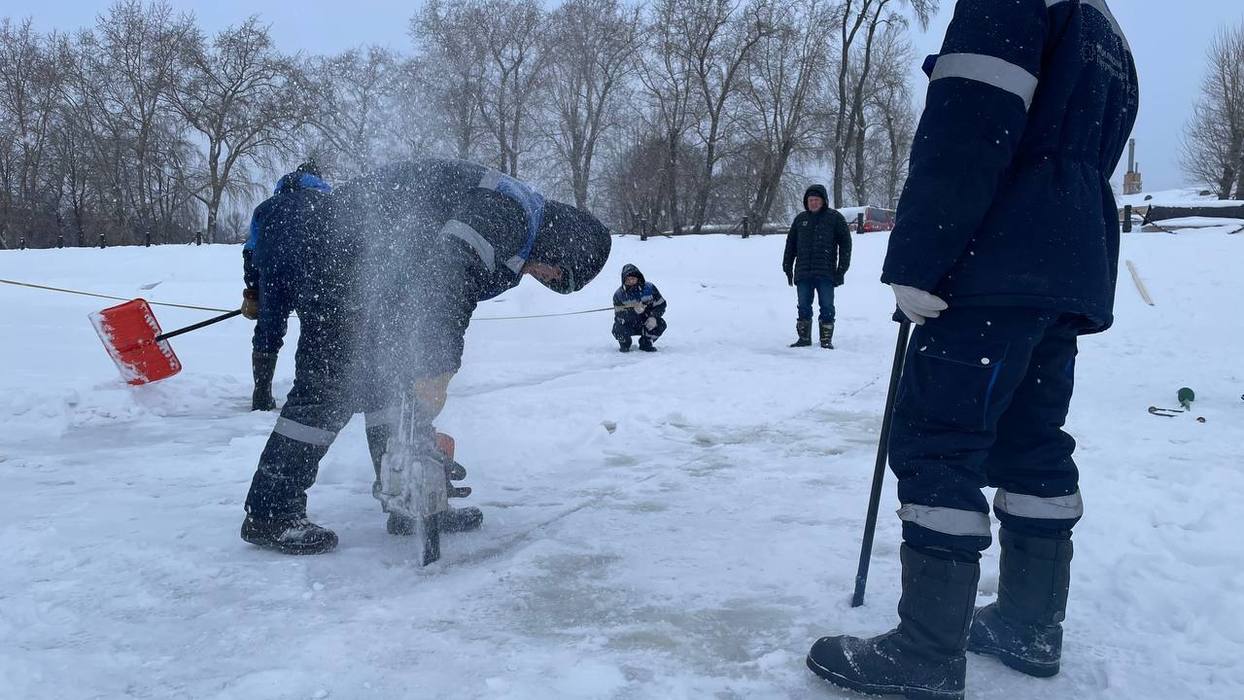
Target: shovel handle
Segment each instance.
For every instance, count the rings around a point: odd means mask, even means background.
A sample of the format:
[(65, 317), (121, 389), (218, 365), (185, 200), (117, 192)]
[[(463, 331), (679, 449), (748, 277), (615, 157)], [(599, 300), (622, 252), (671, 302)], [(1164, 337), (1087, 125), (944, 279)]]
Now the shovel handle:
[(156, 337), (154, 341), (158, 342), (211, 325), (224, 321), (237, 316), (241, 315), (242, 311), (239, 309), (212, 318), (198, 323), (162, 334)]

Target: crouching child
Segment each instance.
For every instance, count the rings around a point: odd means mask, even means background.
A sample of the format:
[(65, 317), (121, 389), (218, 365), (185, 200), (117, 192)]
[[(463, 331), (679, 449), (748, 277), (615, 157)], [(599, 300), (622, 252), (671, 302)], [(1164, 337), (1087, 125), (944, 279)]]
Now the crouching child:
[(615, 316), (613, 331), (621, 352), (629, 352), (632, 346), (632, 337), (639, 336), (639, 350), (646, 352), (656, 352), (654, 343), (666, 330), (667, 324), (663, 317), (667, 307), (666, 302), (655, 285), (646, 281), (642, 273), (635, 265), (627, 264), (622, 269), (622, 286), (614, 293), (613, 302)]

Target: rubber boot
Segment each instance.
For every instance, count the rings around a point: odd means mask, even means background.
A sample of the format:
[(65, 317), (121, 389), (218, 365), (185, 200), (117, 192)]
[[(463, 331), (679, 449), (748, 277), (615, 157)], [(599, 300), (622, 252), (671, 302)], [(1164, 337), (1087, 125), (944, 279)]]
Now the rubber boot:
[(252, 400), (252, 411), (268, 411), (276, 408), (276, 403), (272, 394), (272, 384), (278, 356), (274, 353), (252, 352), (252, 365), (254, 381), (254, 388)]
[(248, 514), (241, 529), (241, 538), (248, 543), (267, 549), (285, 554), (300, 555), (310, 555), (326, 553), (334, 549), (338, 543), (337, 535), (333, 531), (310, 522), (305, 515), (275, 518), (263, 518)]
[(789, 347), (806, 347), (811, 345), (810, 333), (811, 331), (811, 320), (801, 319), (797, 321), (796, 327), (798, 339)]
[(623, 353), (629, 353), (632, 347), (632, 341), (630, 337), (624, 338), (618, 338), (619, 347), (619, 351)]
[(828, 349), (833, 349), (832, 341), (834, 330), (834, 323), (830, 322), (821, 322), (819, 325), (819, 338), (821, 348)]
[(1059, 673), (1062, 642), (1062, 628), (1068, 595), (1073, 547), (1071, 541), (1036, 538), (1016, 534), (1003, 527), (999, 534), (1001, 549), (998, 601), (976, 610), (969, 639), (969, 651), (995, 656), (1009, 667), (1034, 677), (1050, 677)]
[(807, 658), (807, 666), (818, 676), (840, 687), (857, 692), (876, 695), (897, 695), (913, 700), (961, 700), (964, 696), (966, 668), (965, 650), (979, 576), (979, 564), (953, 561), (936, 557), (904, 544), (900, 551), (903, 591), (898, 608), (900, 623), (896, 629), (886, 634), (868, 639), (844, 636), (822, 638), (814, 644)]
[(654, 345), (653, 339), (647, 336), (642, 336), (639, 341), (638, 346), (641, 351), (650, 353), (658, 351)]

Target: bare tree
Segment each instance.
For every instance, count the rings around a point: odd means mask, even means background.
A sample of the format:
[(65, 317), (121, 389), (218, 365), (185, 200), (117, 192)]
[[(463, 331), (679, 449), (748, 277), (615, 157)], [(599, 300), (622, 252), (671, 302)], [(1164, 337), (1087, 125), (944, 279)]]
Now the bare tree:
[(834, 176), (832, 195), (835, 207), (842, 207), (849, 158), (855, 155), (853, 173), (858, 175), (862, 157), (861, 149), (864, 102), (872, 74), (872, 63), (877, 33), (880, 28), (901, 18), (897, 7), (906, 4), (922, 26), (926, 26), (929, 18), (940, 6), (939, 0), (843, 0), (837, 22), (840, 39), (836, 81), (837, 110), (831, 147)]
[(59, 83), (63, 80), (52, 48), (56, 38), (47, 39), (35, 33), (29, 19), (18, 26), (5, 19), (0, 21), (0, 238), (4, 238), (5, 228), (14, 227), (18, 236), (33, 236), (38, 230), (53, 221), (59, 197), (59, 180), (52, 159), (54, 152), (54, 136), (57, 128)]
[(195, 30), (191, 17), (176, 17), (167, 3), (155, 2), (145, 6), (138, 0), (119, 0), (97, 23), (96, 34), (81, 34), (81, 77), (94, 81), (88, 85), (81, 85), (80, 96), (92, 103), (93, 115), (105, 133), (103, 160), (115, 159), (111, 189), (115, 220), (135, 242), (145, 235), (166, 233), (173, 225), (174, 212), (181, 212), (193, 195), (183, 185), (185, 178), (164, 176), (163, 169), (179, 162), (187, 146), (183, 133), (185, 125), (177, 121), (167, 99), (173, 89), (183, 47), (194, 40)]
[(310, 60), (307, 71), (311, 96), (307, 117), (322, 143), (312, 148), (322, 161), (330, 161), (339, 174), (359, 172), (376, 161), (378, 155), (392, 141), (394, 104), (404, 87), (401, 61), (394, 52), (382, 47), (373, 46), (362, 49), (353, 49), (332, 57), (315, 57)]
[(477, 141), (481, 131), (479, 114), (483, 98), (485, 55), (479, 33), (486, 30), (485, 18), (475, 5), (455, 0), (428, 0), (418, 15), (412, 19), (410, 33), (418, 54), (413, 65), (414, 87), (430, 95), (438, 118), (452, 138), (452, 149), (455, 156), (464, 159), (472, 158), (478, 149)]
[(684, 147), (685, 137), (695, 118), (694, 72), (688, 49), (692, 42), (699, 39), (701, 25), (686, 17), (697, 0), (658, 0), (654, 6), (645, 32), (649, 40), (637, 73), (649, 105), (649, 111), (655, 127), (662, 135), (665, 143), (666, 159), (663, 171), (667, 208), (665, 213), (675, 234), (681, 233), (683, 221), (680, 203), (680, 157)]
[(688, 8), (684, 18), (693, 18), (684, 38), (690, 41), (690, 62), (698, 95), (702, 102), (702, 118), (697, 130), (704, 149), (704, 158), (692, 216), (693, 230), (698, 233), (703, 226), (717, 164), (722, 155), (722, 137), (730, 116), (726, 111), (737, 92), (740, 73), (757, 44), (773, 33), (768, 0), (755, 0), (741, 9), (734, 6), (730, 0), (708, 0)]
[(215, 243), (221, 204), (226, 192), (241, 193), (248, 184), (248, 167), (268, 165), (268, 155), (290, 149), (294, 135), (306, 117), (294, 66), (290, 60), (275, 50), (267, 27), (261, 25), (257, 17), (252, 17), (240, 25), (223, 30), (209, 42), (197, 31), (184, 46), (176, 83), (166, 95), (180, 117), (206, 141), (205, 171), (202, 184), (193, 188), (196, 197), (206, 208), (205, 238)]
[(1193, 115), (1185, 128), (1181, 160), (1185, 173), (1213, 186), (1220, 199), (1230, 199), (1234, 188), (1236, 198), (1244, 198), (1244, 23), (1232, 28), (1221, 29), (1207, 51), (1207, 71), (1201, 85), (1201, 95), (1194, 107)]
[(744, 95), (747, 101), (748, 118), (742, 122), (742, 130), (748, 141), (745, 152), (751, 176), (752, 193), (746, 215), (754, 222), (764, 223), (770, 215), (793, 157), (798, 153), (810, 154), (817, 144), (817, 130), (823, 121), (822, 101), (818, 91), (823, 84), (819, 79), (828, 66), (829, 54), (834, 48), (819, 31), (830, 20), (833, 7), (826, 2), (814, 2), (801, 6), (790, 5), (774, 8), (770, 21), (777, 30), (760, 42), (746, 68)]
[(546, 137), (559, 159), (567, 168), (576, 207), (587, 208), (594, 161), (600, 140), (607, 130), (617, 125), (618, 98), (636, 67), (634, 59), (639, 47), (640, 16), (638, 9), (625, 7), (617, 0), (569, 0), (551, 14), (549, 22), (550, 103), (553, 113), (546, 128)]

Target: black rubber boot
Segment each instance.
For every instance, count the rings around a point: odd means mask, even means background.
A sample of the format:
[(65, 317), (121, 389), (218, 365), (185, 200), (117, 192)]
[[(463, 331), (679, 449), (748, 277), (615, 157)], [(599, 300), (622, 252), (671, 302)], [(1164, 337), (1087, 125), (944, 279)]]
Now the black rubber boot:
[(830, 323), (821, 322), (819, 325), (819, 338), (821, 348), (828, 349), (833, 349), (832, 341), (834, 330), (834, 325), (831, 321)]
[(275, 354), (252, 352), (252, 365), (254, 381), (254, 390), (252, 400), (252, 411), (268, 411), (276, 408), (276, 403), (272, 395), (272, 384), (278, 356)]
[(998, 601), (977, 610), (972, 623), (968, 649), (976, 653), (995, 656), (1009, 667), (1034, 677), (1050, 677), (1059, 673), (1062, 643), (1062, 628), (1068, 595), (1073, 547), (1071, 542), (1018, 535), (1004, 527), (1000, 531), (1001, 556)]
[(269, 519), (248, 515), (244, 521), (241, 531), (241, 538), (248, 543), (267, 549), (285, 554), (298, 555), (322, 554), (333, 550), (338, 545), (338, 538), (333, 531), (310, 522), (305, 515)]
[(964, 696), (966, 668), (965, 649), (979, 577), (979, 564), (953, 561), (932, 556), (903, 544), (901, 548), (903, 593), (898, 608), (900, 623), (896, 629), (886, 634), (868, 639), (844, 636), (822, 638), (814, 644), (807, 658), (807, 666), (818, 676), (840, 687), (857, 692), (876, 695), (897, 695), (913, 700), (961, 700)]
[(811, 330), (811, 321), (799, 319), (796, 324), (797, 336), (797, 340), (789, 346), (792, 347), (806, 347), (811, 345), (811, 340), (810, 336)]
[(618, 339), (619, 347), (619, 351), (625, 353), (630, 352), (632, 345), (632, 340), (628, 337), (624, 339)]
[(640, 338), (638, 345), (639, 349), (644, 352), (656, 352), (657, 350), (651, 338), (645, 336)]

